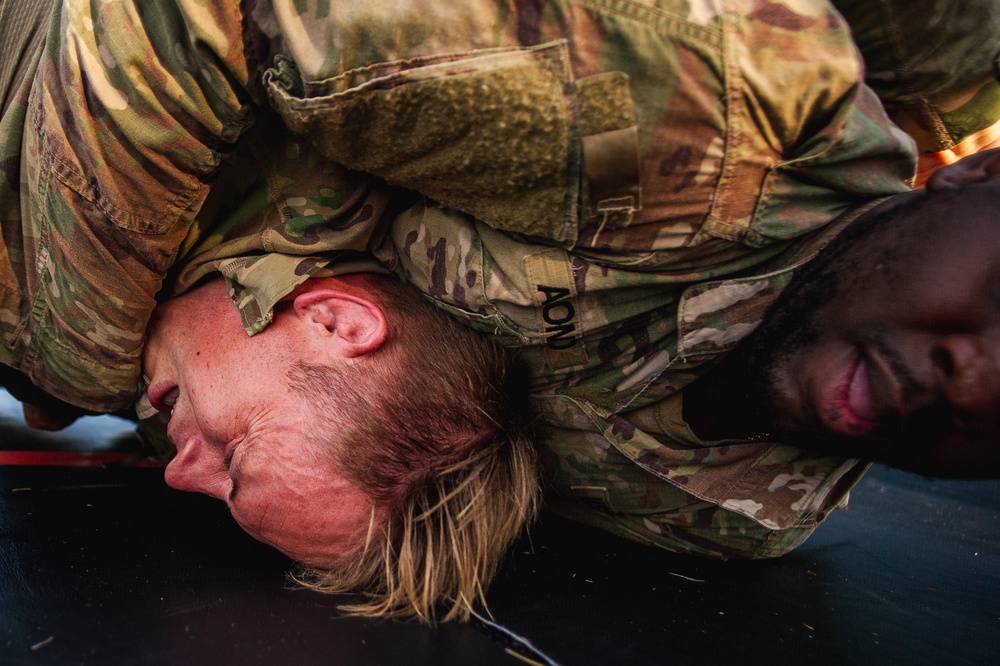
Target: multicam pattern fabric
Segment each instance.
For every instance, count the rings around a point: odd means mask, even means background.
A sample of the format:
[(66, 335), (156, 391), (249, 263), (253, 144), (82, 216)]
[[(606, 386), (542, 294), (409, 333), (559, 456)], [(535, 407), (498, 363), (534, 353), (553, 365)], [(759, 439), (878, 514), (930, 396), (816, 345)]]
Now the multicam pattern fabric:
[[(95, 409), (117, 408), (136, 398), (143, 331), (155, 300), (184, 292), (206, 275), (222, 273), (251, 335), (267, 325), (274, 302), (310, 276), (359, 268), (354, 261), (368, 252), (468, 326), (522, 350), (535, 375), (533, 394), (548, 430), (541, 444), (551, 465), (553, 506), (589, 522), (672, 549), (719, 556), (777, 555), (799, 543), (842, 498), (864, 468), (855, 461), (816, 457), (776, 443), (699, 442), (680, 417), (681, 390), (752, 331), (796, 268), (872, 201), (906, 190), (915, 164), (913, 143), (888, 121), (875, 95), (861, 83), (861, 63), (840, 16), (822, 0), (485, 0), (372, 3), (356, 0), (216, 2), (136, 3), (66, 2), (53, 21), (44, 52), (18, 97), (20, 119), (3, 117), (5, 274), (1, 328), (8, 344), (2, 359), (60, 398)], [(23, 149), (11, 132), (23, 124)]]
[(921, 188), (937, 169), (978, 151), (1000, 147), (1000, 4), (993, 0), (923, 0), (918, 5), (902, 0), (832, 0), (848, 21), (866, 64), (866, 81), (879, 95), (891, 119), (917, 141), (920, 154), (915, 186)]
[(863, 53), (866, 64), (866, 81), (879, 94), (891, 118), (916, 139), (922, 152), (949, 150), (967, 138), (995, 124), (1000, 116), (1000, 4), (993, 0), (923, 0), (917, 4), (903, 0), (831, 0), (850, 23), (855, 41)]

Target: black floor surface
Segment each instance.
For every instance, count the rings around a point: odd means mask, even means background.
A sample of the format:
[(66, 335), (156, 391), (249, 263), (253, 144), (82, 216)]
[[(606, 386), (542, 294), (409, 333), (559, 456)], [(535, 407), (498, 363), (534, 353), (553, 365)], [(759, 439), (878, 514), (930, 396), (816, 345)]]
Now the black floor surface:
[[(287, 580), (288, 560), (242, 533), (219, 501), (167, 489), (160, 469), (0, 466), (0, 664), (183, 664), (221, 666), (229, 664), (580, 664), (993, 664), (1000, 660), (1000, 482), (937, 482), (882, 468), (872, 471), (853, 493), (851, 508), (837, 513), (798, 551), (777, 561), (721, 563), (663, 553), (548, 517), (515, 550), (488, 596), (495, 621), (427, 628), (410, 623), (345, 618), (334, 608), (339, 599), (297, 589)], [(95, 449), (118, 445), (129, 427), (110, 418), (92, 419), (57, 437), (38, 436), (22, 426), (8, 397), (0, 395), (0, 449)]]

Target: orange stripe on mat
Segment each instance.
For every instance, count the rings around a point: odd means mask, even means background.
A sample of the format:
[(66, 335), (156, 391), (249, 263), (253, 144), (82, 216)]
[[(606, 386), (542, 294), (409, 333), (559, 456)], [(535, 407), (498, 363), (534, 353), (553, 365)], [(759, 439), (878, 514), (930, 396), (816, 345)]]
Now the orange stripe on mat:
[(966, 156), (988, 149), (1000, 147), (1000, 120), (993, 125), (967, 137), (953, 148), (919, 156), (918, 168), (915, 184), (916, 189), (924, 187), (928, 178), (941, 166), (951, 164)]

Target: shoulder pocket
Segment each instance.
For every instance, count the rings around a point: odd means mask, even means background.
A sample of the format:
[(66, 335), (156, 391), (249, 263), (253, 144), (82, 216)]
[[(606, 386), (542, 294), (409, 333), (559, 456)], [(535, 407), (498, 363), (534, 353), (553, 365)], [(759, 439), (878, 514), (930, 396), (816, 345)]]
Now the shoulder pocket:
[[(581, 138), (580, 110), (565, 40), (533, 47), (489, 49), (376, 64), (318, 81), (303, 81), (293, 62), (282, 58), (264, 77), (271, 102), (292, 130), (309, 138), (326, 156), (350, 168), (368, 172), (394, 184), (418, 191), (446, 206), (468, 213), (497, 229), (573, 244), (579, 223), (585, 145)], [(620, 127), (599, 126), (593, 131), (607, 133)]]

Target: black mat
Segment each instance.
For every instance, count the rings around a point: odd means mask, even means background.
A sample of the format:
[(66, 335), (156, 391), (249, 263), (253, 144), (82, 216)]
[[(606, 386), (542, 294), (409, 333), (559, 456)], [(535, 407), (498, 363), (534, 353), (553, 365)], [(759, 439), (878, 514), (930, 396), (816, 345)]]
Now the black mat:
[[(851, 508), (837, 513), (800, 550), (778, 561), (719, 563), (663, 553), (548, 517), (516, 549), (489, 596), (496, 626), (478, 622), (429, 628), (408, 623), (343, 618), (334, 607), (338, 599), (294, 588), (287, 578), (288, 560), (242, 533), (218, 501), (167, 489), (158, 469), (11, 466), (0, 468), (0, 664), (524, 664), (510, 649), (538, 663), (566, 664), (908, 664), (995, 663), (1000, 649), (1000, 482), (947, 482), (927, 480), (886, 469), (874, 469), (853, 494)], [(57, 438), (41, 438), (22, 427), (0, 399), (0, 445), (1, 449), (126, 447), (127, 425), (107, 419), (94, 419)], [(504, 633), (525, 637), (539, 652), (533, 652)]]

